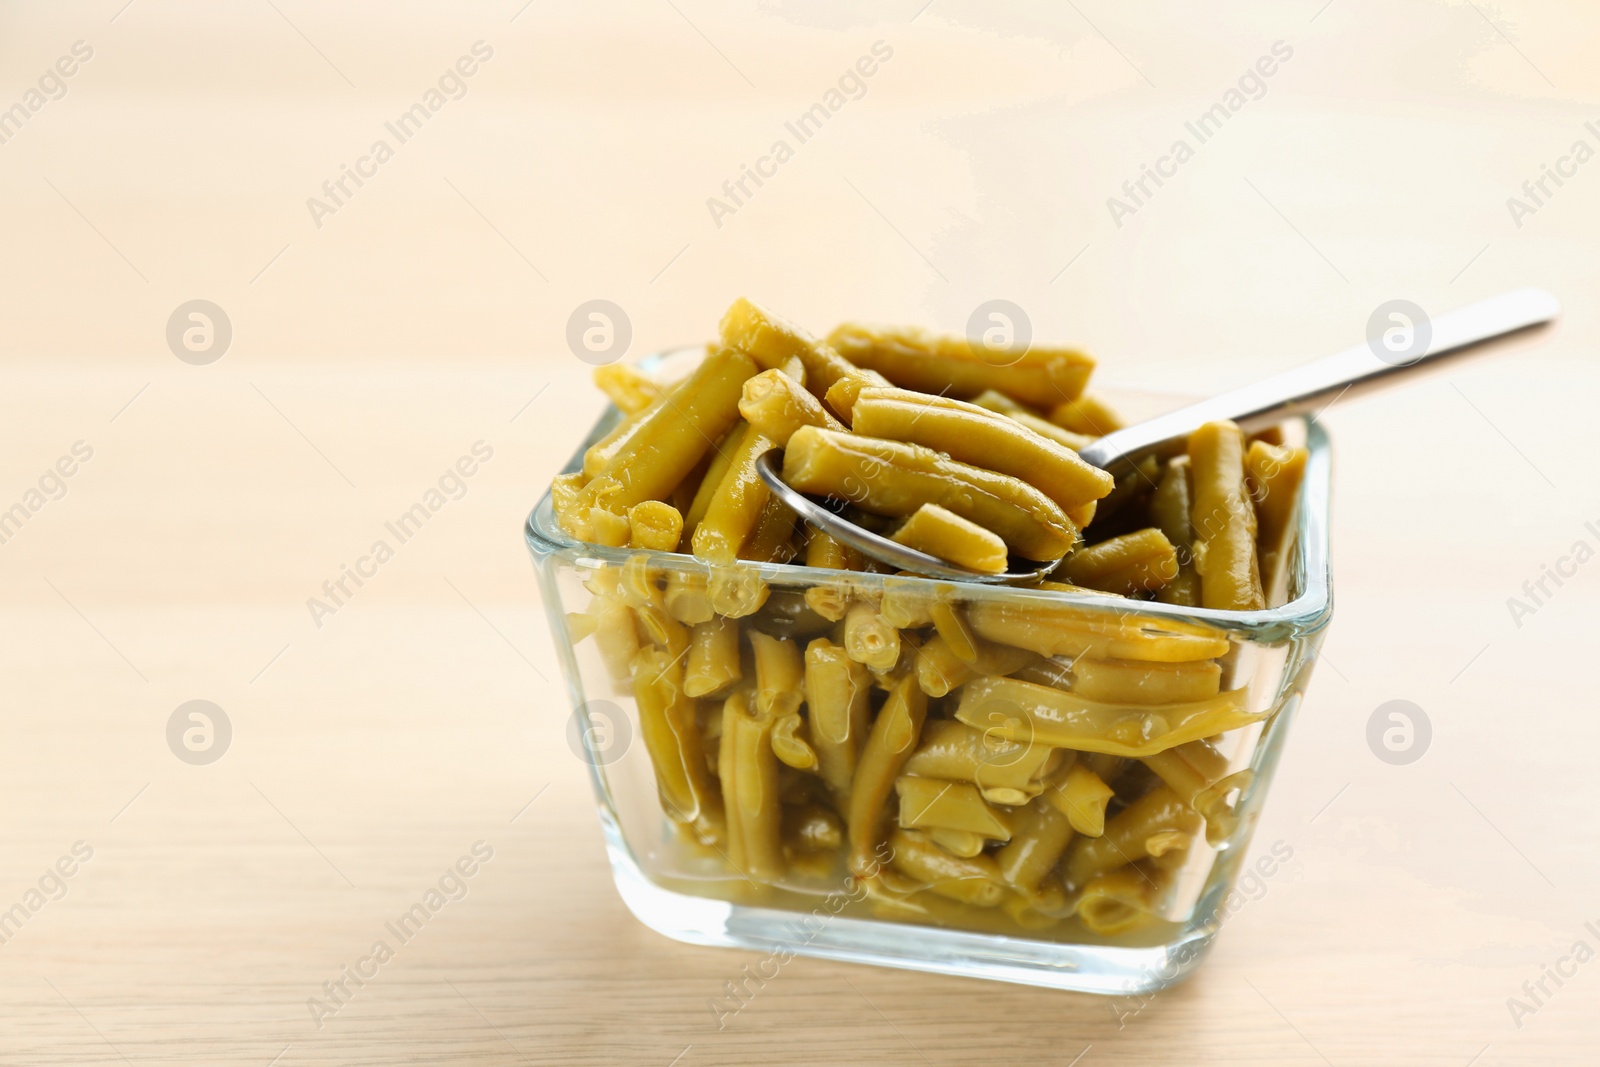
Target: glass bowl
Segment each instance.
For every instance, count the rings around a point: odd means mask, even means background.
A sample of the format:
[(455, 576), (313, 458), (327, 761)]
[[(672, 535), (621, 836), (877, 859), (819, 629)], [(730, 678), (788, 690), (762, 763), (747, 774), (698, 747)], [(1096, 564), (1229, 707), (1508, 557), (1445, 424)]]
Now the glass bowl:
[[(1054, 590), (1010, 588), (787, 564), (745, 563), (713, 569), (691, 556), (579, 543), (560, 530), (546, 491), (524, 525), (570, 697), (567, 743), (590, 767), (608, 856), (621, 898), (645, 925), (678, 941), (765, 951), (756, 973), (804, 955), (1106, 994), (1145, 993), (1190, 973), (1218, 931), (1288, 729), (1303, 695), (1332, 606), (1328, 554), (1330, 455), (1325, 433), (1302, 419), (1282, 429), (1309, 452), (1269, 609), (1225, 612)], [(863, 705), (821, 697), (799, 717), (808, 688), (794, 675), (732, 701), (706, 673), (715, 658), (686, 644), (696, 622), (741, 630), (738, 671), (752, 675), (752, 644), (807, 647), (820, 637), (816, 696), (838, 682), (836, 647), (884, 658)], [(1070, 660), (1080, 655), (1204, 669), (1217, 696), (1151, 704), (1106, 704), (1074, 695)], [(1094, 819), (1094, 784), (1053, 815), (1039, 799), (1042, 782), (1063, 783), (1077, 766), (1115, 787), (1097, 843), (1070, 831)], [(850, 837), (852, 786), (841, 760), (862, 780), (891, 760), (875, 795), (890, 826)], [(950, 653), (964, 633), (1024, 650), (989, 677)], [(580, 469), (583, 452), (622, 417), (610, 407), (565, 469)], [(651, 357), (644, 370), (701, 355), (698, 348)], [(868, 605), (854, 633), (844, 616), (854, 604)], [(905, 767), (906, 733), (922, 744)], [(786, 677), (779, 656), (768, 679)], [(1062, 833), (1079, 843), (1061, 855)], [(1026, 659), (1010, 678), (998, 672)]]

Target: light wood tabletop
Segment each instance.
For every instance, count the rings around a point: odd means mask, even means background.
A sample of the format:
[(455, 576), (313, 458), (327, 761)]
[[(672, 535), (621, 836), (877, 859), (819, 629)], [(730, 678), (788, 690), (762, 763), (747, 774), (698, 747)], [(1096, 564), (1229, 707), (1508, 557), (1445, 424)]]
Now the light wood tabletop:
[[(971, 0), (422, 4), (88, 0), (0, 7), (0, 308), (0, 1064), (1024, 1064), (1592, 1064), (1600, 1034), (1600, 863), (1593, 666), (1600, 599), (1600, 492), (1594, 476), (1600, 225), (1600, 14), (1575, 3), (980, 4)], [(820, 331), (852, 316), (960, 331), (982, 300), (1007, 298), (1027, 310), (1035, 336), (1083, 344), (1111, 386), (1201, 395), (1360, 342), (1376, 308), (1402, 298), (1432, 313), (1526, 284), (1556, 292), (1566, 316), (1545, 344), (1322, 414), (1335, 442), (1335, 620), (1249, 852), (1294, 852), (1231, 919), (1194, 979), (1146, 1000), (1110, 999), (795, 958), (720, 1030), (709, 1004), (756, 954), (671, 943), (631, 918), (612, 887), (585, 768), (563, 741), (569, 710), (519, 523), (603, 405), (567, 340), (569, 316), (586, 300), (614, 301), (632, 327), (626, 359), (709, 335), (730, 300), (747, 294)], [(1432, 727), (1422, 758), (1393, 766), (1368, 748), (1368, 720), (1388, 700), (1413, 701)], [(335, 1012), (315, 1004), (383, 939), (394, 952)], [(446, 900), (403, 941), (386, 926), (442, 883)], [(403, 540), (386, 530), (444, 480), (439, 507)], [(188, 701), (210, 701), (214, 736), (183, 739)]]

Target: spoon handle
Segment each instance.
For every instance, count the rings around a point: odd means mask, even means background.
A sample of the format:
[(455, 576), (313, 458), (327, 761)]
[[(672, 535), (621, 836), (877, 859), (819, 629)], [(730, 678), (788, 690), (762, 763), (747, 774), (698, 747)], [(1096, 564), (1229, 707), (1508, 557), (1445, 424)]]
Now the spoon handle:
[(1360, 344), (1339, 353), (1099, 438), (1079, 451), (1080, 458), (1103, 469), (1136, 459), (1184, 436), (1206, 422), (1230, 418), (1248, 432), (1263, 429), (1293, 416), (1321, 410), (1349, 391), (1387, 385), (1400, 375), (1433, 365), (1443, 357), (1465, 351), (1496, 338), (1548, 322), (1560, 313), (1559, 301), (1545, 289), (1527, 288), (1500, 294), (1457, 309), (1432, 319), (1402, 325), (1412, 333), (1397, 336), (1407, 341), (1397, 352), (1385, 347), (1383, 340)]

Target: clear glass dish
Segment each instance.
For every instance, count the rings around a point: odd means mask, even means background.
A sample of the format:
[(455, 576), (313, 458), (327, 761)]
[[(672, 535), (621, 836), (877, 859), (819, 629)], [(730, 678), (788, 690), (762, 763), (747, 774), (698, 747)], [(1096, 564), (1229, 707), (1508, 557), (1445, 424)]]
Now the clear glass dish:
[[(620, 896), (646, 926), (682, 942), (762, 950), (779, 962), (797, 954), (1106, 994), (1129, 994), (1163, 988), (1191, 972), (1216, 934), (1291, 722), (1302, 698), (1332, 606), (1328, 555), (1330, 456), (1328, 438), (1317, 424), (1296, 420), (1283, 433), (1309, 452), (1277, 585), (1266, 611), (1230, 612), (1046, 590), (1029, 590), (781, 564), (742, 563), (715, 571), (687, 554), (642, 552), (575, 542), (556, 523), (547, 491), (524, 526), (570, 696), (568, 744), (591, 768), (606, 847)], [(660, 781), (655, 767), (675, 742), (690, 746), (716, 768), (720, 719), (710, 699), (691, 700), (688, 720), (641, 708), (614, 647), (594, 635), (598, 590), (611, 590), (606, 603), (656, 604), (669, 590), (704, 599), (711, 586), (728, 614), (760, 608), (740, 619), (742, 628), (806, 642), (823, 630), (809, 603), (869, 602), (905, 628), (907, 642), (931, 635), (928, 605), (952, 605), (989, 641), (1020, 633), (1066, 668), (1074, 648), (1092, 647), (1098, 656), (1160, 658), (1165, 643), (1201, 642), (1220, 669), (1220, 688), (1230, 704), (1224, 717), (1132, 706), (1107, 734), (1118, 752), (1205, 738), (1220, 760), (1197, 781), (1191, 807), (1207, 814), (1183, 841), (1166, 832), (1167, 852), (1121, 868), (1121, 890), (1096, 891), (1096, 903), (1067, 918), (1043, 917), (1017, 893), (992, 908), (961, 902), (962, 882), (908, 894), (906, 879), (854, 879), (843, 848), (810, 850), (803, 826), (784, 824), (781, 873), (762, 886), (742, 876), (728, 855), (729, 842), (695, 831), (697, 818), (669, 819), (662, 806), (695, 802), (706, 783)], [(982, 785), (991, 810), (1010, 820), (1031, 797), (994, 791), (998, 782), (1027, 789), (1029, 776), (1016, 767), (1052, 727), (1020, 712), (1003, 687), (973, 685), (933, 699), (927, 722), (956, 719), (981, 732), (995, 762)], [(1155, 782), (1175, 780), (1129, 757), (1118, 781)], [(615, 425), (621, 414), (611, 407), (565, 469), (579, 469), (583, 451)], [(822, 789), (785, 769), (782, 784), (804, 803), (805, 789)], [(644, 366), (699, 356), (699, 348), (652, 357)], [(637, 640), (648, 621), (635, 614), (629, 631)], [(1116, 756), (1084, 749), (1081, 762)]]

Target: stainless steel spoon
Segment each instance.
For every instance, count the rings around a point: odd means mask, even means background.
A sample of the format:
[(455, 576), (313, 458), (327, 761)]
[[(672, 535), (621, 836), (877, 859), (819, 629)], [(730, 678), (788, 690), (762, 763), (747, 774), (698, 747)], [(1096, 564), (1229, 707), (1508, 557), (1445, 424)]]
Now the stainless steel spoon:
[[(1180, 452), (1187, 434), (1206, 422), (1230, 418), (1248, 432), (1260, 430), (1297, 415), (1320, 411), (1339, 399), (1393, 383), (1398, 377), (1435, 365), (1441, 360), (1550, 322), (1561, 312), (1558, 300), (1546, 290), (1529, 287), (1482, 300), (1421, 323), (1408, 323), (1413, 341), (1395, 353), (1378, 343), (1357, 345), (1342, 352), (1101, 437), (1079, 451), (1080, 458), (1107, 471), (1120, 472), (1147, 455)], [(853, 523), (834, 510), (789, 487), (781, 478), (781, 450), (774, 449), (757, 460), (757, 471), (769, 488), (785, 503), (813, 525), (864, 554), (895, 568), (935, 577), (989, 584), (1027, 584), (1047, 575), (1060, 561), (1039, 562), (1014, 559), (1006, 573), (984, 575), (908, 548)]]

